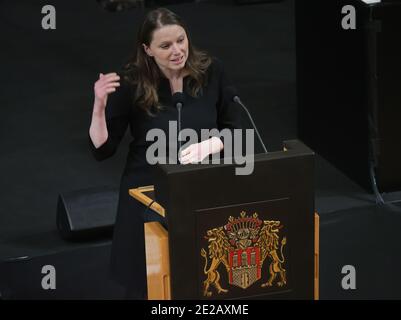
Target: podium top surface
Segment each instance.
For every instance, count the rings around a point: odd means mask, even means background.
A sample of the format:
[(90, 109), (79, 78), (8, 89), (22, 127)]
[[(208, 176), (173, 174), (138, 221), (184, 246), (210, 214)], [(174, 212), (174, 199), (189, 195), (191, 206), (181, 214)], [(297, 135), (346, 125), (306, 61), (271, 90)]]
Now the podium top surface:
[[(305, 156), (314, 156), (314, 152), (308, 147), (304, 144), (298, 140), (289, 140), (283, 142), (283, 150), (273, 152), (256, 154), (251, 156), (248, 156), (247, 160), (255, 163), (272, 160), (276, 160), (286, 158), (298, 157)], [(158, 167), (166, 174), (170, 174), (190, 172), (190, 171), (207, 169), (219, 167), (225, 167), (229, 166), (234, 167), (239, 166), (236, 163), (235, 159), (229, 158), (224, 158), (222, 164), (191, 164), (187, 165), (175, 164), (159, 164)], [(228, 163), (224, 160), (233, 160)]]

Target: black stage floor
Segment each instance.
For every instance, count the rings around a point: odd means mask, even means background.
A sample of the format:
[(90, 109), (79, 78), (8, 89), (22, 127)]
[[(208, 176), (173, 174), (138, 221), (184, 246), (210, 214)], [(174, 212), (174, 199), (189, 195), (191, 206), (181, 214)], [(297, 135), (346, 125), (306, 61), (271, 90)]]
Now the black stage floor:
[[(28, 298), (118, 299), (122, 297), (122, 289), (108, 280), (108, 266), (110, 239), (80, 243), (66, 242), (59, 237), (55, 223), (57, 196), (63, 192), (105, 185), (117, 186), (125, 158), (129, 138), (126, 137), (117, 155), (105, 162), (99, 163), (92, 158), (87, 145), (87, 136), (93, 99), (92, 87), (98, 73), (117, 70), (130, 53), (134, 45), (136, 32), (144, 12), (139, 8), (122, 13), (108, 13), (99, 8), (96, 1), (51, 1), (57, 11), (57, 28), (53, 31), (41, 29), (41, 9), (45, 2), (17, 1), (6, 0), (1, 2), (0, 27), (3, 32), (1, 56), (3, 75), (2, 81), (0, 135), (2, 149), (0, 160), (2, 171), (0, 183), (0, 291), (3, 299)], [(216, 4), (211, 2), (189, 3), (169, 7), (184, 17), (192, 32), (194, 43), (221, 59), (254, 117), (264, 140), (270, 150), (280, 150), (282, 141), (297, 138), (296, 107), (294, 2), (288, 1), (239, 6), (227, 1)], [(316, 164), (316, 209), (321, 215), (320, 244), (320, 298), (325, 299), (401, 299), (400, 255), (401, 243), (401, 209), (398, 205), (388, 206), (377, 206), (373, 197), (317, 155)], [(60, 276), (57, 293), (39, 290), (41, 274), (38, 268), (50, 262), (58, 268), (60, 275), (66, 270), (70, 276)], [(341, 288), (342, 270), (343, 265), (353, 265), (357, 272), (357, 289), (345, 291)]]

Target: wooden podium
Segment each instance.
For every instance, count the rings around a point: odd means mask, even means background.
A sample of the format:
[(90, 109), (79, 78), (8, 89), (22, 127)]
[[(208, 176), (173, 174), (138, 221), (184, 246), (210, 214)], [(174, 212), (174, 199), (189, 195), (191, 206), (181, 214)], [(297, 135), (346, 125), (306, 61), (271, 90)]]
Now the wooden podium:
[[(171, 245), (172, 238), (169, 239), (169, 233), (157, 222), (145, 223), (145, 242), (147, 265), (148, 300), (167, 300), (175, 298), (172, 292), (171, 264), (176, 268), (177, 262), (174, 266), (174, 261), (171, 261), (171, 254), (177, 254), (173, 251), (169, 250), (169, 240)], [(285, 270), (280, 266), (280, 262), (284, 262), (283, 247), (286, 243), (286, 237), (281, 238), (281, 259), (280, 256), (280, 250), (275, 250), (270, 256), (273, 261), (270, 265), (270, 273), (274, 274), (274, 277), (271, 277), (270, 280), (258, 287), (274, 287), (274, 281), (278, 291), (280, 286), (284, 288), (289, 285), (286, 280), (290, 281), (291, 285), (295, 287), (292, 291), (296, 292), (300, 290), (297, 286), (302, 286), (302, 280), (298, 282), (294, 279), (301, 276), (298, 269), (307, 269), (311, 266), (313, 270), (313, 279), (309, 278), (314, 282), (312, 286), (313, 294), (307, 296), (311, 299), (319, 299), (319, 215), (315, 212), (313, 216), (312, 223), (313, 229), (309, 229), (315, 232), (310, 236), (304, 237), (312, 240), (313, 260), (312, 264), (301, 262), (301, 266), (296, 264), (300, 262), (295, 263), (291, 266), (292, 270)], [(227, 269), (227, 279), (230, 278), (230, 284), (234, 283), (238, 287), (242, 285), (242, 289), (246, 289), (251, 286), (255, 286), (258, 280), (260, 284), (261, 275), (260, 274), (263, 263), (259, 258), (264, 256), (257, 248), (246, 247), (243, 251), (226, 251), (225, 255), (229, 255), (229, 260), (230, 266), (238, 262), (236, 258), (240, 259), (240, 268), (249, 268), (241, 262), (240, 252), (244, 258), (249, 260), (242, 260), (251, 262), (251, 254), (254, 262), (256, 256), (256, 265), (261, 266), (258, 270), (259, 274), (257, 279), (249, 280), (249, 274), (253, 275), (251, 272), (247, 273), (240, 273), (242, 280), (235, 282), (238, 277), (238, 270), (228, 270), (228, 260), (224, 264)], [(155, 191), (153, 186), (146, 186), (128, 190), (131, 196), (159, 214), (165, 216), (166, 212), (163, 206), (155, 201)], [(206, 298), (219, 299), (224, 299), (227, 295), (228, 290), (223, 288), (227, 286), (226, 282), (221, 287), (219, 281), (209, 282), (210, 273), (207, 278), (203, 283), (203, 289), (198, 289), (199, 295)], [(230, 216), (231, 222), (225, 225), (225, 229), (229, 225), (235, 227), (235, 221), (241, 221), (242, 226), (248, 222), (251, 225), (262, 221), (255, 212), (253, 218), (244, 214), (246, 213), (241, 213), (241, 217), (235, 219)], [(213, 263), (217, 264), (212, 271), (220, 277), (220, 273), (224, 274), (223, 259), (219, 259), (223, 261), (215, 262), (208, 262), (211, 270)], [(299, 247), (295, 247), (296, 238), (300, 235), (296, 235), (289, 238), (294, 244), (294, 248), (290, 250), (293, 250), (292, 255), (296, 260), (309, 260), (304, 257), (300, 259), (301, 255), (294, 254), (294, 251), (299, 251)], [(289, 155), (293, 152), (288, 152), (297, 147), (297, 143), (289, 142), (284, 145), (285, 151), (278, 153), (288, 153)], [(284, 270), (284, 272), (292, 271), (292, 276), (280, 280), (280, 272)], [(210, 250), (207, 255), (203, 248), (200, 254), (205, 258), (205, 262), (204, 271), (208, 263), (207, 256), (211, 255)], [(175, 282), (179, 281), (176, 277), (185, 276), (184, 272), (189, 269), (184, 269), (181, 275), (179, 271), (175, 273)], [(280, 221), (267, 221), (265, 219), (261, 225), (271, 223)], [(279, 238), (277, 234), (273, 234), (269, 241), (274, 242), (274, 237)], [(269, 299), (269, 295), (258, 297), (256, 294), (255, 298)], [(216, 245), (215, 240), (209, 243), (209, 248)], [(293, 293), (290, 299), (298, 298), (297, 293)], [(209, 233), (218, 229), (216, 228), (209, 230), (207, 235), (211, 238)], [(289, 294), (290, 290), (281, 289), (285, 294)], [(290, 236), (292, 230), (284, 228)], [(179, 250), (180, 248), (174, 244), (172, 248)], [(304, 247), (310, 248), (306, 241)], [(277, 240), (275, 249), (279, 249)], [(308, 270), (308, 277), (312, 274)], [(283, 228), (280, 225), (276, 230)], [(202, 284), (198, 284), (199, 288), (202, 287)], [(219, 263), (221, 269), (217, 269)], [(177, 295), (178, 299), (181, 299), (181, 296)], [(249, 258), (244, 257), (247, 253)], [(196, 275), (193, 268), (192, 273)], [(237, 258), (235, 255), (239, 252)], [(215, 214), (219, 215), (220, 211)], [(169, 212), (173, 212), (170, 208)], [(186, 265), (183, 261), (182, 265)], [(233, 271), (237, 271), (236, 275)], [(198, 273), (203, 275), (203, 272)], [(274, 299), (274, 292), (272, 296)], [(200, 224), (198, 220), (197, 224)], [(291, 259), (287, 258), (287, 261)], [(304, 298), (302, 295), (300, 298)], [(195, 233), (193, 236), (196, 237)], [(251, 252), (253, 250), (256, 252)], [(240, 291), (241, 289), (236, 289)]]
[[(171, 300), (170, 283), (168, 231), (158, 222), (149, 222), (144, 224), (147, 273), (148, 299), (151, 300)], [(147, 207), (164, 217), (165, 213), (164, 208), (154, 201), (154, 186), (145, 186), (129, 190), (129, 194)]]

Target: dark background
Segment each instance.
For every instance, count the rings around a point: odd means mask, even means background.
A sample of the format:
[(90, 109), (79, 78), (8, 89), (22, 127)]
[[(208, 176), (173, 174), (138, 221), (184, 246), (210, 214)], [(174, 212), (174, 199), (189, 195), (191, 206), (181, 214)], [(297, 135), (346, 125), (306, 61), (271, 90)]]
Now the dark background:
[[(68, 243), (58, 236), (55, 222), (57, 198), (60, 193), (105, 185), (117, 186), (125, 159), (129, 137), (125, 138), (118, 152), (113, 158), (101, 163), (95, 161), (88, 149), (88, 132), (93, 101), (93, 85), (101, 71), (105, 73), (118, 70), (134, 49), (136, 33), (145, 12), (141, 8), (112, 13), (105, 11), (94, 1), (56, 1), (2, 0), (0, 4), (0, 27), (2, 34), (0, 57), (2, 74), (0, 104), (1, 177), (0, 182), (0, 260), (6, 261), (0, 275), (4, 284), (6, 280), (24, 274), (15, 288), (8, 284), (2, 295), (6, 298), (49, 298), (23, 286), (35, 277), (24, 269), (24, 264), (41, 265), (40, 257), (52, 257), (67, 269), (87, 270), (85, 274), (76, 272), (77, 283), (87, 283), (86, 288), (53, 296), (59, 298), (119, 298), (121, 293), (105, 280), (107, 276), (109, 240), (83, 243)], [(296, 56), (294, 0), (249, 5), (236, 5), (233, 1), (188, 3), (167, 6), (187, 20), (194, 44), (221, 59), (238, 90), (244, 103), (249, 107), (265, 143), (270, 151), (281, 150), (282, 141), (297, 138)], [(401, 240), (399, 233), (401, 218), (398, 206), (375, 206), (375, 198), (316, 154), (316, 208), (321, 216), (321, 287), (320, 296), (324, 299), (348, 299), (401, 298), (400, 256)], [(343, 265), (355, 265), (357, 272), (357, 290), (345, 291), (341, 289), (341, 270)], [(55, 5), (57, 15), (57, 30), (43, 30), (41, 8), (47, 4)], [(87, 246), (92, 247), (94, 256), (80, 253)], [(12, 263), (14, 258), (29, 256), (17, 265)], [(102, 279), (109, 287), (98, 288)]]

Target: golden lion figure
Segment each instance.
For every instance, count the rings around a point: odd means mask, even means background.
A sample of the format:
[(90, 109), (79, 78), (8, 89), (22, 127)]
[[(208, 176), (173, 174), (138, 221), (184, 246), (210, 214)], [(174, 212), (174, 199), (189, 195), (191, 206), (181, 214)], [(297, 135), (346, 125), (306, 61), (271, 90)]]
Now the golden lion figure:
[(202, 247), (201, 254), (205, 260), (204, 273), (207, 277), (203, 284), (203, 294), (208, 297), (212, 296), (212, 292), (209, 289), (212, 284), (217, 291), (218, 294), (228, 292), (228, 290), (222, 288), (220, 284), (220, 274), (217, 269), (222, 262), (229, 272), (229, 265), (227, 259), (227, 254), (229, 250), (230, 245), (222, 227), (208, 230), (206, 238), (207, 238), (209, 242), (208, 249), (209, 253), (209, 257), (211, 261), (209, 268), (207, 268), (208, 263), (208, 259), (206, 251)]
[(277, 252), (279, 248), (279, 237), (277, 233), (279, 232), (280, 221), (264, 221), (264, 223), (260, 233), (258, 244), (261, 249), (262, 253), (262, 257), (261, 261), (262, 265), (265, 259), (269, 257), (272, 261), (269, 265), (270, 277), (267, 282), (262, 284), (261, 287), (268, 287), (273, 286), (273, 283), (279, 274), (281, 280), (276, 283), (280, 287), (284, 286), (287, 282), (286, 277), (286, 271), (282, 265), (285, 261), (283, 253), (283, 248), (286, 243), (286, 236), (282, 239), (280, 248), (281, 260)]

